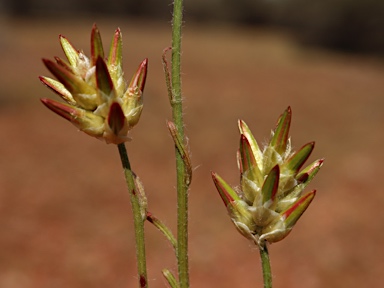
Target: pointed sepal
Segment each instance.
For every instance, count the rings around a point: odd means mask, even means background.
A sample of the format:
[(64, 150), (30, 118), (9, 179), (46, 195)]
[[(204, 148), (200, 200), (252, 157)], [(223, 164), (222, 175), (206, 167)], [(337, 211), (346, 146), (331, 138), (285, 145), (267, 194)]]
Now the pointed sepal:
[(288, 159), (285, 163), (283, 167), (284, 170), (288, 170), (292, 175), (296, 175), (303, 165), (306, 162), (313, 150), (315, 145), (315, 142), (310, 142), (305, 145), (301, 148)]
[(76, 105), (76, 101), (73, 98), (70, 92), (65, 88), (63, 84), (58, 81), (55, 80), (48, 77), (43, 76), (39, 76), (40, 81), (45, 85), (56, 93), (64, 100), (69, 104), (72, 105)]
[(115, 31), (110, 48), (108, 59), (108, 66), (119, 67), (123, 66), (122, 65), (122, 36), (121, 32), (119, 28), (118, 27)]
[(316, 190), (313, 190), (300, 198), (290, 207), (285, 211), (280, 214), (284, 217), (284, 222), (287, 229), (291, 229), (295, 224), (308, 207), (312, 201), (316, 194)]
[(128, 86), (128, 91), (132, 94), (136, 96), (137, 96), (141, 95), (144, 90), (146, 80), (148, 65), (148, 60), (146, 57), (141, 63), (138, 68), (136, 72), (133, 76)]
[(79, 51), (75, 49), (73, 45), (69, 42), (67, 38), (62, 35), (59, 35), (59, 39), (63, 50), (71, 66), (76, 67), (78, 63), (79, 59)]
[(211, 174), (215, 185), (220, 195), (220, 196), (224, 203), (226, 207), (232, 202), (238, 200), (240, 200), (240, 198), (236, 192), (216, 173), (212, 172)]
[(106, 64), (102, 57), (99, 56), (96, 61), (96, 84), (97, 82), (98, 92), (100, 93), (99, 97), (105, 101), (107, 101), (110, 99), (114, 99), (115, 97), (114, 86)]
[(49, 99), (45, 98), (41, 98), (43, 99), (40, 99), (43, 104), (52, 111), (54, 112), (65, 119), (77, 125), (79, 122), (78, 123), (78, 118), (82, 116), (83, 111), (81, 108), (77, 108), (71, 105), (66, 104)]
[(122, 95), (126, 88), (126, 83), (123, 78), (122, 51), (122, 35), (119, 28), (115, 31), (110, 48), (107, 65), (108, 64), (109, 71), (117, 93), (117, 95)]
[(315, 161), (308, 166), (297, 174), (296, 178), (299, 183), (307, 184), (312, 180), (323, 165), (324, 159), (319, 159)]
[(274, 148), (275, 151), (281, 155), (282, 155), (286, 152), (288, 142), (290, 125), (291, 123), (291, 116), (292, 112), (290, 107), (288, 107), (280, 117), (278, 120), (277, 124), (270, 142), (269, 146)]
[(49, 99), (44, 98), (40, 100), (44, 105), (52, 111), (69, 121), (74, 125), (84, 132), (91, 136), (99, 138), (103, 135), (104, 129), (104, 120), (103, 118), (92, 113), (92, 112), (63, 103), (62, 103)]
[(48, 69), (64, 86), (72, 95), (78, 105), (83, 108), (88, 110), (92, 110), (96, 108), (98, 104), (96, 92), (94, 88), (90, 86), (80, 77), (74, 74), (69, 71), (64, 67), (52, 61), (47, 59), (43, 59), (43, 62)]
[(119, 135), (125, 124), (125, 118), (124, 113), (119, 103), (115, 102), (113, 102), (110, 107), (110, 110), (108, 116), (108, 124), (111, 130), (116, 136)]
[(263, 157), (261, 149), (259, 147), (257, 142), (246, 123), (242, 120), (238, 120), (238, 126), (241, 134), (245, 136), (249, 143), (253, 152), (253, 154), (256, 160), (258, 166), (261, 171), (262, 169), (263, 161), (262, 159)]
[(146, 79), (147, 71), (148, 61), (146, 58), (139, 66), (137, 70), (132, 79), (126, 92), (122, 98), (122, 107), (128, 122), (129, 127), (132, 127), (136, 125), (140, 118), (143, 107), (143, 99), (142, 95), (144, 88)]
[(279, 165), (275, 165), (269, 173), (266, 178), (262, 187), (262, 192), (263, 198), (262, 205), (268, 208), (272, 205), (279, 187), (280, 170)]
[(308, 207), (312, 201), (316, 193), (315, 190), (303, 196), (292, 205), (288, 209), (284, 211), (277, 217), (275, 217), (273, 221), (262, 229), (262, 234), (259, 239), (259, 243), (265, 240), (271, 243), (277, 242), (282, 240), (289, 234), (296, 223)]
[(256, 224), (253, 219), (253, 215), (249, 206), (245, 202), (241, 200), (236, 200), (238, 201), (233, 201), (229, 203), (227, 207), (228, 213), (232, 221), (237, 229), (242, 235), (251, 240), (255, 240), (255, 236)]
[(104, 58), (104, 51), (101, 36), (98, 28), (95, 23), (92, 28), (91, 37), (91, 57), (93, 66), (96, 65), (97, 60), (100, 56), (103, 60)]
[(247, 137), (243, 134), (241, 134), (240, 141), (239, 156), (240, 154), (240, 164), (242, 176), (245, 172), (247, 178), (252, 181), (254, 181), (259, 184), (262, 182), (263, 178), (259, 169), (252, 147), (249, 142)]

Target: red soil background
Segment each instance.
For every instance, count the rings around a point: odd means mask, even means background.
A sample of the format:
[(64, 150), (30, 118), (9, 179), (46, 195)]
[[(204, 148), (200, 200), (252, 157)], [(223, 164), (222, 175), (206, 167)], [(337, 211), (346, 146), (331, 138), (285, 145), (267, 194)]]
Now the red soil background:
[[(274, 287), (316, 288), (379, 287), (384, 280), (383, 189), (380, 182), (383, 176), (384, 61), (368, 57), (336, 54), (301, 47), (288, 36), (278, 31), (218, 26), (204, 27), (186, 22), (183, 39), (183, 86), (186, 128), (191, 149), (194, 172), (190, 195), (190, 249), (191, 287), (263, 287), (258, 251), (233, 228), (210, 177), (210, 171), (217, 172), (234, 186), (238, 185), (238, 174), (235, 155), (239, 139), (237, 119), (244, 119), (260, 142), (265, 143), (279, 116), (289, 104), (293, 109), (292, 142), (296, 149), (310, 141), (316, 140), (316, 148), (309, 161), (325, 156), (325, 165), (308, 189), (318, 189), (316, 198), (290, 235), (283, 241), (270, 246)], [(115, 287), (137, 287), (132, 219), (129, 201), (116, 147), (105, 144), (78, 131), (70, 124), (43, 107), (39, 101), (41, 97), (58, 98), (40, 84), (37, 75), (50, 75), (41, 62), (42, 57), (64, 56), (58, 41), (58, 33), (67, 36), (75, 46), (89, 53), (89, 38), (92, 22), (97, 21), (107, 48), (115, 28), (120, 26), (124, 39), (125, 71), (128, 79), (143, 58), (149, 57), (149, 71), (145, 93), (145, 108), (139, 124), (131, 133), (133, 140), (127, 146), (133, 168), (143, 181), (149, 201), (149, 210), (165, 221), (175, 231), (175, 173), (172, 141), (164, 122), (171, 117), (161, 64), (162, 49), (170, 45), (170, 23), (130, 22), (121, 19), (74, 21), (34, 21), (2, 19), (0, 31), (0, 131), (0, 287), (8, 288)], [(167, 287), (160, 270), (167, 267), (176, 272), (174, 256), (170, 246), (156, 229), (146, 223), (149, 287)]]

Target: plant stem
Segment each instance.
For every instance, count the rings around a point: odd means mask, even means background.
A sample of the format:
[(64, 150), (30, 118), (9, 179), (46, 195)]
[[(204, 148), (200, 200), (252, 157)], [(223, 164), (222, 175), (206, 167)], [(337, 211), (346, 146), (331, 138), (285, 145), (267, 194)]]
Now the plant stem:
[(144, 220), (142, 216), (141, 211), (139, 196), (136, 192), (137, 191), (135, 183), (134, 175), (131, 168), (126, 148), (124, 143), (118, 144), (118, 148), (121, 160), (130, 197), (133, 215), (135, 236), (136, 244), (136, 254), (139, 283), (140, 288), (148, 287), (147, 275), (146, 262), (145, 243), (144, 230)]
[(262, 267), (264, 283), (264, 288), (272, 288), (272, 278), (270, 262), (269, 255), (266, 243), (264, 246), (265, 247), (259, 247), (260, 254), (261, 258)]
[[(178, 270), (180, 288), (189, 288), (188, 248), (188, 192), (189, 180), (190, 178), (186, 171), (186, 166), (180, 151), (175, 147), (177, 179), (177, 200), (178, 204), (177, 209), (177, 238), (178, 246), (177, 250)], [(174, 122), (180, 139), (185, 139), (184, 132), (184, 127), (181, 90), (181, 73), (180, 69), (181, 51), (181, 36), (183, 4), (183, 0), (174, 0), (173, 12), (172, 35), (172, 53), (171, 76), (172, 97), (171, 101), (173, 117)]]

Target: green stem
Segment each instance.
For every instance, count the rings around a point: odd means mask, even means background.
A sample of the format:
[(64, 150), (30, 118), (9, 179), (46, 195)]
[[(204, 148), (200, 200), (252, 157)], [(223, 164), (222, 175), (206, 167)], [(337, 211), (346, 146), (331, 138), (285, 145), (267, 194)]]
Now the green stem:
[(133, 214), (134, 226), (136, 245), (136, 254), (138, 274), (139, 286), (141, 288), (148, 287), (147, 275), (146, 262), (145, 245), (144, 228), (144, 220), (141, 212), (139, 196), (136, 191), (137, 191), (135, 183), (134, 175), (131, 168), (126, 148), (124, 143), (118, 144), (118, 148), (121, 160), (130, 197)]
[(264, 246), (265, 247), (259, 247), (260, 254), (261, 258), (262, 267), (264, 283), (264, 288), (272, 288), (272, 278), (270, 262), (269, 255), (266, 243)]
[[(178, 219), (177, 226), (177, 239), (178, 247), (177, 251), (178, 269), (180, 288), (188, 288), (189, 286), (188, 248), (188, 192), (189, 180), (190, 178), (186, 171), (186, 165), (180, 152), (175, 146), (177, 179), (177, 200), (178, 204), (177, 209), (177, 215)], [(174, 122), (180, 139), (185, 139), (184, 132), (183, 109), (182, 105), (181, 84), (181, 73), (180, 69), (181, 63), (181, 40), (183, 1), (181, 0), (174, 0), (173, 12), (172, 35), (172, 53), (171, 76), (172, 97), (171, 102)]]

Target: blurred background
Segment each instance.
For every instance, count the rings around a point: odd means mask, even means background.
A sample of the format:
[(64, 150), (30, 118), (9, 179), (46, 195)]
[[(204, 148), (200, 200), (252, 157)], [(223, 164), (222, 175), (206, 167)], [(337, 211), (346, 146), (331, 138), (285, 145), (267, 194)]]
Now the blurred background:
[[(238, 142), (237, 119), (244, 119), (260, 143), (266, 142), (280, 114), (290, 105), (293, 111), (291, 134), (293, 146), (297, 149), (309, 141), (316, 140), (316, 148), (309, 161), (324, 157), (325, 164), (308, 189), (318, 189), (317, 197), (285, 241), (271, 245), (270, 250), (275, 287), (315, 288), (326, 287), (379, 287), (384, 280), (383, 190), (379, 181), (383, 176), (384, 68), (384, 2), (379, 0), (284, 0), (237, 0), (185, 1), (185, 21), (183, 37), (183, 87), (186, 128), (195, 169), (190, 194), (190, 258), (192, 287), (263, 287), (258, 251), (234, 229), (211, 180), (210, 171), (215, 171), (235, 187), (240, 179), (235, 161)], [(124, 41), (124, 70), (128, 80), (143, 59), (149, 57), (149, 71), (145, 93), (145, 107), (139, 124), (131, 133), (132, 140), (127, 146), (133, 168), (143, 181), (149, 202), (149, 210), (162, 219), (175, 231), (175, 176), (173, 146), (165, 122), (171, 116), (161, 63), (162, 50), (171, 44), (171, 1), (144, 0), (140, 1), (116, 0), (53, 1), (37, 0), (2, 0), (0, 6), (0, 194), (0, 288), (137, 287), (131, 210), (117, 149), (87, 136), (41, 105), (39, 97), (58, 98), (38, 81), (38, 75), (50, 76), (40, 58), (64, 57), (57, 36), (62, 33), (77, 47), (89, 55), (89, 41), (92, 24), (97, 22), (107, 50), (115, 28), (121, 27)], [(171, 247), (154, 227), (146, 223), (149, 281), (150, 287), (167, 287), (160, 271), (165, 267), (177, 271)]]

